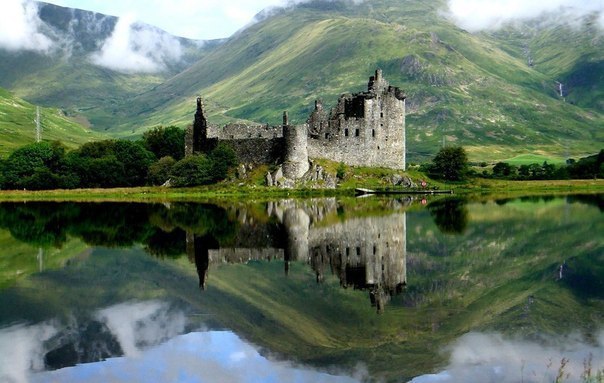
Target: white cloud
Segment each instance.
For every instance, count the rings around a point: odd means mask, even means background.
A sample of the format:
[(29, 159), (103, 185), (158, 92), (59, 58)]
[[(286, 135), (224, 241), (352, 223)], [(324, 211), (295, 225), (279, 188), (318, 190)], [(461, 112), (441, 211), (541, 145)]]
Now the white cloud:
[(126, 16), (119, 19), (112, 34), (104, 43), (100, 51), (91, 56), (92, 61), (97, 65), (107, 67), (117, 71), (129, 73), (154, 73), (166, 69), (166, 64), (180, 60), (182, 51), (179, 41), (157, 29), (134, 23), (132, 16)]
[(545, 13), (559, 14), (568, 17), (581, 17), (598, 11), (600, 23), (604, 27), (604, 17), (602, 13), (604, 9), (604, 3), (600, 1), (588, 0), (488, 0), (448, 0), (449, 16), (461, 27), (471, 32), (498, 28), (507, 23), (516, 20), (525, 20), (538, 17)]
[(590, 344), (578, 338), (570, 337), (563, 337), (556, 339), (550, 339), (547, 345), (525, 340), (513, 339), (507, 339), (499, 334), (470, 333), (463, 336), (452, 346), (450, 361), (448, 366), (442, 373), (420, 376), (412, 380), (411, 383), (458, 383), (471, 381), (482, 382), (495, 382), (507, 383), (523, 381), (528, 382), (554, 381), (564, 359), (568, 360), (562, 371), (570, 376), (563, 381), (570, 383), (583, 381), (580, 376), (585, 370), (584, 363), (590, 359), (595, 371), (604, 367), (604, 332), (600, 332), (596, 344)]
[(10, 0), (2, 2), (0, 16), (0, 48), (11, 50), (30, 50), (43, 52), (47, 52), (53, 47), (53, 42), (46, 36), (39, 31), (40, 27), (43, 23), (38, 16), (36, 4), (29, 0)]

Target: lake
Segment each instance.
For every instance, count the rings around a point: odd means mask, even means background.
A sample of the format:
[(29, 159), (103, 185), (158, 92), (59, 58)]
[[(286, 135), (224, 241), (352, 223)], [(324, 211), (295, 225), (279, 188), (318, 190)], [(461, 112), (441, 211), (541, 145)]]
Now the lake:
[(389, 198), (322, 198), (263, 202), (171, 203), (110, 203), (0, 202), (0, 382), (415, 382), (551, 382), (561, 375), (564, 381), (588, 381), (604, 368), (604, 195), (573, 195), (569, 196), (470, 200), (438, 196)]

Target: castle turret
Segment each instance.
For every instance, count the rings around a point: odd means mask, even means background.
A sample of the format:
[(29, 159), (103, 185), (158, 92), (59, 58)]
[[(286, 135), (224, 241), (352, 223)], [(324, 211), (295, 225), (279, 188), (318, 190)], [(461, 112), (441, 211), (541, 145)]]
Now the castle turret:
[(283, 125), (283, 135), (285, 143), (285, 151), (283, 167), (283, 173), (286, 178), (293, 179), (300, 179), (309, 169), (308, 152), (307, 143), (308, 127), (305, 123), (304, 125)]

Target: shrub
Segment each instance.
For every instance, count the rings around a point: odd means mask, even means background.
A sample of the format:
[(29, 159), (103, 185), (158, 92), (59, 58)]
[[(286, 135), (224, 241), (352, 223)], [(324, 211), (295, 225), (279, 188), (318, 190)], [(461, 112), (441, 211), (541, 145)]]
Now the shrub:
[(170, 174), (176, 162), (176, 160), (170, 156), (161, 157), (160, 160), (152, 164), (149, 168), (148, 178), (149, 182), (153, 185), (162, 185), (170, 178)]
[(170, 176), (175, 187), (182, 187), (202, 185), (212, 183), (214, 179), (213, 174), (212, 163), (204, 154), (189, 156), (175, 163), (171, 171)]

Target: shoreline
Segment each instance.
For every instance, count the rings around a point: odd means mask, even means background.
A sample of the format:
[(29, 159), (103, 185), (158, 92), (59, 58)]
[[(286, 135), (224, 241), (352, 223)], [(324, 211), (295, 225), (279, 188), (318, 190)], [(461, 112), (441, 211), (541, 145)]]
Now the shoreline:
[[(356, 188), (376, 188), (376, 185), (362, 185), (332, 189), (308, 189), (304, 188), (290, 189), (250, 185), (237, 186), (227, 182), (213, 185), (190, 188), (145, 187), (98, 189), (64, 189), (33, 191), (25, 190), (0, 190), (0, 202), (25, 201), (39, 201), (110, 202), (114, 201), (131, 202), (177, 202), (219, 200), (263, 199), (334, 197), (354, 197)], [(463, 183), (443, 183), (442, 189), (453, 190), (453, 196), (464, 198), (492, 196), (497, 197), (532, 195), (572, 194), (595, 194), (604, 193), (604, 180), (555, 180), (533, 181), (510, 181), (487, 179), (474, 179)], [(401, 191), (396, 195), (430, 195), (430, 190), (409, 189), (409, 193), (404, 193), (406, 189), (395, 189)]]

